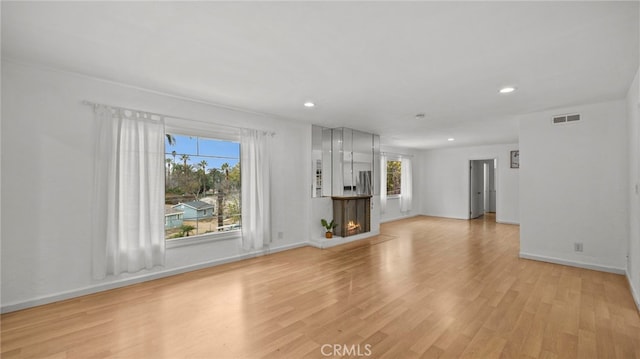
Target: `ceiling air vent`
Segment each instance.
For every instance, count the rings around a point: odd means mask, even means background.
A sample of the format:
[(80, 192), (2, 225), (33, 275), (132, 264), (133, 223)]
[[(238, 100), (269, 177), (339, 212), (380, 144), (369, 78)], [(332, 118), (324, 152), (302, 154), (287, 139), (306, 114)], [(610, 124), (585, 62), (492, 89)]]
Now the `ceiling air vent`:
[(566, 115), (559, 115), (555, 116), (552, 118), (552, 122), (554, 125), (570, 123), (574, 123), (580, 121), (581, 118), (579, 114), (568, 114)]

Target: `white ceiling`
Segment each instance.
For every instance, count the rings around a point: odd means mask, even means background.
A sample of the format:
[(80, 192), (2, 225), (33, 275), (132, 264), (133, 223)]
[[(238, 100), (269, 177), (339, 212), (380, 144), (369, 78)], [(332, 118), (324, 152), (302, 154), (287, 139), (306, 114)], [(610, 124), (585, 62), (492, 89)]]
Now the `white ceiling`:
[[(238, 2), (157, 2), (123, 3), (71, 2), (2, 2), (2, 57), (36, 63), (177, 95), (331, 127), (347, 127), (380, 134), (383, 145), (422, 148), (516, 142), (518, 137), (517, 114), (572, 105), (623, 98), (639, 65), (638, 2)], [(514, 84), (519, 90), (509, 95), (498, 95), (499, 87)], [(308, 99), (318, 103), (316, 108), (306, 109), (301, 104)], [(426, 113), (425, 119), (415, 119), (416, 113)], [(456, 137), (456, 142), (447, 142), (447, 137)]]

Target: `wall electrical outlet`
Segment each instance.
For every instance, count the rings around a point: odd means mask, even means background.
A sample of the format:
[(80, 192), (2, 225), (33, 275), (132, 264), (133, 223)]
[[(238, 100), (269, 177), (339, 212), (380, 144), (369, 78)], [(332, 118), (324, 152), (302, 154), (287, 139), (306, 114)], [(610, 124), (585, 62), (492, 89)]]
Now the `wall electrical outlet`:
[(283, 232), (279, 232), (277, 233), (278, 239), (283, 239)]
[(574, 251), (577, 252), (583, 252), (583, 243), (579, 242), (575, 242), (574, 245)]

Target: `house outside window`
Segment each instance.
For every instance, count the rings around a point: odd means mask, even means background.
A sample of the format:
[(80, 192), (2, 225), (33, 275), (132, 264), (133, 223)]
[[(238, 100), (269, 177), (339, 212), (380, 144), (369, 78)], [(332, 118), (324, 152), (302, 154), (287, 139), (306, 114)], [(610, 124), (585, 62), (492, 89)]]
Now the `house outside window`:
[(399, 196), (401, 193), (401, 160), (388, 160), (387, 163), (387, 181), (386, 179), (387, 196)]
[(239, 230), (241, 225), (240, 193), (241, 189), (240, 174), (240, 146), (238, 142), (174, 133), (167, 133), (165, 141), (165, 240), (172, 240), (200, 235)]

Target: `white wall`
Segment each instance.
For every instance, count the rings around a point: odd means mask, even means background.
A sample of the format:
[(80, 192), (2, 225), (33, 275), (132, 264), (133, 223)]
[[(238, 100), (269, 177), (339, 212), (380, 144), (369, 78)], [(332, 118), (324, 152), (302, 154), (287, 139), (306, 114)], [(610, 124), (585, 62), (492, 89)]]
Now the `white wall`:
[[(412, 175), (413, 189), (412, 210), (405, 213), (400, 211), (400, 201), (399, 197), (388, 197), (386, 207), (384, 213), (380, 213), (380, 222), (382, 223), (418, 215), (421, 210), (421, 200), (420, 191), (421, 189), (420, 180), (421, 182), (420, 173), (421, 160), (420, 159), (421, 151), (412, 149), (386, 146), (381, 146), (381, 152), (391, 153), (388, 156), (388, 160), (399, 159), (400, 157), (394, 158), (394, 155), (408, 155), (412, 162)], [(381, 182), (382, 190), (386, 189), (386, 180)]]
[[(628, 143), (625, 101), (610, 102), (559, 109), (520, 116), (520, 155), (521, 159), (520, 178), (521, 256), (531, 258), (615, 272), (624, 272), (627, 249), (628, 227), (627, 201), (628, 191)], [(579, 112), (583, 118), (578, 124), (554, 125), (550, 122), (553, 115)], [(583, 242), (584, 252), (574, 252), (574, 242)]]
[(496, 145), (442, 149), (423, 151), (419, 180), (414, 183), (414, 188), (419, 187), (421, 194), (422, 213), (426, 215), (464, 219), (469, 219), (469, 160), (497, 159), (496, 186), (496, 222), (519, 224), (519, 169), (510, 169), (510, 151), (518, 149), (518, 144)]
[(639, 79), (640, 73), (640, 68), (628, 92), (627, 100), (628, 133), (629, 139), (629, 184), (628, 188), (629, 204), (629, 241), (628, 250), (629, 256), (627, 270), (627, 274), (637, 306), (640, 310), (640, 192), (640, 115), (639, 111), (640, 103), (640, 83)]
[(93, 168), (92, 109), (81, 104), (82, 100), (134, 108), (191, 119), (275, 131), (273, 168), (276, 178), (272, 183), (273, 237), (272, 250), (302, 245), (307, 241), (310, 215), (311, 147), (311, 125), (275, 119), (227, 109), (62, 72), (2, 61), (2, 68), (2, 179), (2, 289), (2, 309), (9, 310), (119, 285), (127, 281), (138, 281), (142, 279), (250, 255), (240, 249), (238, 239), (168, 249), (164, 269), (108, 278), (102, 281), (93, 280), (91, 274), (90, 216)]
[(400, 200), (399, 196), (397, 196), (387, 198), (387, 203), (384, 211), (381, 215), (380, 219), (382, 223), (397, 220), (414, 216), (418, 214), (420, 210), (419, 207), (414, 205), (414, 209), (408, 213), (404, 213), (400, 211)]

